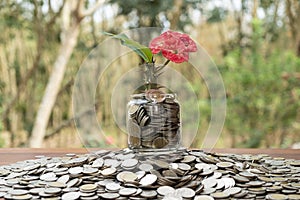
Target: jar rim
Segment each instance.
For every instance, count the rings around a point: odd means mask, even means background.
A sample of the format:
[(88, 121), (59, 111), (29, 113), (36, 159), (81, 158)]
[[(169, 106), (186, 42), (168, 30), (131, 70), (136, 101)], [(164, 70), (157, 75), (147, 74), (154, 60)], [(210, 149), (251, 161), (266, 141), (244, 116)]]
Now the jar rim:
[[(173, 99), (175, 99), (177, 97), (176, 93), (164, 93), (160, 94), (160, 95), (166, 98)], [(136, 94), (131, 94), (130, 97), (135, 99), (138, 98), (146, 98), (147, 94), (145, 93), (140, 93)]]

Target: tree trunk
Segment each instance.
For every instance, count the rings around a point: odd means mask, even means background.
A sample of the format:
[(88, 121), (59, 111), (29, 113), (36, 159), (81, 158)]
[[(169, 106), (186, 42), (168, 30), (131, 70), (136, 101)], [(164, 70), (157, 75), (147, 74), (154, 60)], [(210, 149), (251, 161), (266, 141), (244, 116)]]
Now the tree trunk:
[(170, 29), (175, 30), (178, 28), (178, 23), (180, 19), (180, 16), (182, 12), (183, 0), (176, 0), (174, 3), (173, 9), (172, 10), (169, 15), (170, 21)]
[(67, 63), (72, 53), (75, 46), (76, 46), (79, 33), (79, 22), (69, 29), (66, 34), (62, 44), (59, 51), (58, 56), (54, 64), (54, 67), (52, 72), (48, 83), (46, 87), (45, 93), (36, 116), (36, 118), (33, 129), (32, 134), (29, 141), (29, 146), (32, 147), (37, 148), (42, 146), (43, 139), (45, 135), (48, 122), (55, 102), (66, 70)]
[(43, 140), (46, 134), (46, 130), (50, 116), (54, 106), (57, 97), (60, 90), (60, 86), (62, 82), (66, 69), (67, 64), (70, 57), (77, 43), (80, 30), (80, 24), (83, 18), (91, 15), (95, 12), (98, 7), (104, 3), (104, 0), (99, 0), (95, 2), (94, 6), (84, 9), (85, 1), (83, 0), (76, 1), (72, 0), (66, 0), (63, 5), (64, 5), (62, 16), (62, 28), (61, 37), (62, 43), (59, 50), (58, 55), (54, 63), (53, 69), (46, 87), (45, 92), (38, 110), (30, 139), (29, 140), (29, 146), (31, 147), (38, 148), (42, 146)]

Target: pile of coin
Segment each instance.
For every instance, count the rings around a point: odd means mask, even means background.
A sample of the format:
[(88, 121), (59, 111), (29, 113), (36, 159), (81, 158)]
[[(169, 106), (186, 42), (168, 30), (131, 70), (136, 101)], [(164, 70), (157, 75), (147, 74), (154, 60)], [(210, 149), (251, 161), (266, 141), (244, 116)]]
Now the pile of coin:
[(174, 98), (174, 96), (170, 97), (166, 96), (166, 97), (157, 101), (152, 101), (145, 98), (141, 101), (140, 99), (135, 103), (130, 104), (128, 108), (127, 127), (129, 134), (129, 147), (133, 149), (145, 150), (162, 149), (176, 149), (180, 144), (181, 139), (180, 130), (180, 107)]
[(119, 151), (110, 151), (104, 150), (82, 155), (69, 154), (62, 157), (50, 157), (40, 156), (35, 159), (23, 161), (0, 167), (0, 197), (7, 199), (61, 199), (65, 200), (78, 199), (157, 199), (171, 200), (192, 199), (198, 200), (208, 199), (292, 199), (300, 199), (300, 160), (273, 158), (265, 154), (255, 155), (247, 155), (209, 153), (198, 150), (187, 150), (183, 149), (171, 153), (146, 155), (136, 154), (131, 150), (124, 149)]

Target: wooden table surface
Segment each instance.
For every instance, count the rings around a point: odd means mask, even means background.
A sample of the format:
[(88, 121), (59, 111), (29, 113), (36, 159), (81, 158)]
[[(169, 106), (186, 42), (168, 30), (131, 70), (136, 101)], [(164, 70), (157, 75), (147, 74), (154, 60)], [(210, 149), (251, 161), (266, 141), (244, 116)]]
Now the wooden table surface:
[[(96, 149), (74, 148), (57, 148), (53, 149), (39, 148), (0, 148), (0, 165), (3, 165), (30, 159), (34, 159), (36, 155), (41, 155), (53, 157), (58, 156), (63, 156), (68, 153), (83, 154), (100, 149)], [(268, 154), (273, 157), (281, 157), (300, 160), (300, 149), (211, 149), (212, 152), (226, 153), (245, 154)]]

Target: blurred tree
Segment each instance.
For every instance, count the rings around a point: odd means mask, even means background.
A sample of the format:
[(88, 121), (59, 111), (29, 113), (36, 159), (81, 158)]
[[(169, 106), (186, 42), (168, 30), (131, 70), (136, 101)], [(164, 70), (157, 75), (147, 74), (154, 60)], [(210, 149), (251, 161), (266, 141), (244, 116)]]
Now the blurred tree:
[(300, 1), (294, 0), (286, 0), (286, 11), (292, 35), (292, 38), (294, 42), (293, 45), (296, 50), (298, 56), (300, 57), (300, 19), (299, 21), (300, 15)]
[(65, 73), (67, 64), (75, 46), (76, 46), (79, 34), (81, 21), (87, 16), (92, 15), (96, 10), (96, 9), (104, 3), (104, 0), (98, 0), (96, 4), (91, 7), (87, 9), (84, 8), (85, 0), (80, 0), (76, 2), (72, 0), (65, 0), (62, 16), (62, 31), (60, 36), (61, 40), (61, 45), (59, 49), (58, 54), (53, 66), (53, 71), (52, 71), (48, 82), (45, 91), (43, 98), (38, 110), (32, 132), (29, 142), (29, 147), (41, 147), (44, 137), (45, 137), (47, 125), (62, 81)]
[[(146, 27), (162, 27), (169, 28), (175, 30), (177, 29), (184, 30), (184, 26), (192, 23), (190, 14), (189, 10), (193, 8), (194, 9), (199, 9), (202, 2), (206, 2), (205, 0), (195, 1), (173, 0), (166, 0), (162, 1), (158, 0), (147, 0), (142, 3), (138, 0), (127, 1), (119, 0), (110, 0), (110, 3), (118, 5), (118, 15), (126, 16), (127, 22), (129, 28)], [(121, 30), (114, 30), (115, 32), (119, 32)]]
[[(299, 14), (299, 1), (294, 0), (280, 1), (249, 0), (233, 1), (228, 4), (215, 0), (210, 1), (206, 0), (170, 0), (162, 1), (156, 0), (134, 1), (110, 0), (92, 17), (80, 17), (84, 10), (95, 4), (96, 0), (82, 0), (78, 1), (66, 0), (53, 1), (49, 0), (25, 0), (21, 1), (3, 0), (0, 4), (0, 73), (0, 112), (1, 116), (0, 135), (8, 147), (25, 146), (32, 130), (30, 146), (39, 146), (44, 139), (47, 145), (52, 147), (65, 145), (67, 134), (70, 146), (76, 136), (74, 129), (67, 127), (73, 125), (72, 120), (79, 116), (72, 116), (71, 98), (73, 79), (78, 67), (92, 47), (96, 46), (101, 38), (100, 29), (117, 33), (129, 28), (148, 26), (176, 29), (192, 34), (214, 58), (224, 78), (228, 96), (228, 111), (222, 146), (265, 147), (286, 147), (299, 140), (300, 123), (299, 96), (300, 62), (296, 55), (300, 55), (299, 42), (300, 25)], [(210, 98), (205, 86), (193, 72), (184, 67), (178, 67), (178, 71), (189, 76), (196, 92), (201, 96), (200, 106), (203, 125), (200, 131), (205, 129), (210, 119)], [(103, 105), (101, 97), (98, 109), (100, 118), (109, 128), (109, 132), (121, 137), (118, 130), (109, 119), (111, 108)], [(116, 81), (126, 69), (111, 71), (112, 80)], [(133, 60), (124, 59), (116, 65), (127, 64), (133, 66)], [(109, 90), (114, 86), (108, 84), (104, 86)], [(202, 144), (200, 140), (195, 142), (196, 147)], [(105, 102), (110, 100), (107, 94)], [(187, 105), (190, 109), (195, 105)], [(37, 144), (32, 140), (38, 139)]]

